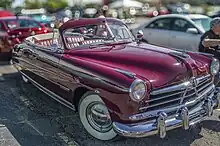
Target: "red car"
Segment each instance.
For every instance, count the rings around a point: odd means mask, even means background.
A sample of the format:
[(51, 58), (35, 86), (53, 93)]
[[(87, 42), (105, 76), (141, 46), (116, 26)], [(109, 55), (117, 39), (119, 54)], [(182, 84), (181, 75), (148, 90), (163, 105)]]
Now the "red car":
[(169, 14), (169, 12), (166, 7), (159, 7), (159, 9), (158, 9), (155, 7), (150, 7), (147, 11), (147, 15), (146, 13), (147, 17), (156, 17), (156, 16)]
[(220, 99), (219, 92), (213, 81), (214, 77), (219, 71), (219, 64), (218, 60), (205, 54), (178, 51), (142, 43), (139, 40), (143, 37), (141, 31), (137, 35), (137, 41), (133, 36), (125, 24), (121, 21), (117, 19), (107, 18), (93, 18), (89, 19), (69, 20), (60, 27), (58, 32), (32, 36), (25, 39), (24, 43), (17, 46), (13, 49), (13, 62), (15, 66), (20, 72), (24, 81), (33, 83), (34, 85), (59, 102), (73, 110), (78, 111), (80, 119), (85, 129), (94, 137), (101, 140), (109, 140), (115, 138), (119, 135), (129, 137), (145, 137), (151, 135), (158, 134), (161, 138), (165, 137), (167, 131), (178, 127), (182, 127), (186, 130), (191, 126), (212, 115), (214, 109), (220, 106)]
[(20, 43), (26, 38), (31, 35), (46, 33), (50, 32), (52, 30), (50, 30), (38, 22), (28, 17), (21, 16), (17, 17), (15, 16), (11, 16), (9, 17), (0, 17), (0, 52), (1, 58), (11, 58), (11, 48), (16, 44)]

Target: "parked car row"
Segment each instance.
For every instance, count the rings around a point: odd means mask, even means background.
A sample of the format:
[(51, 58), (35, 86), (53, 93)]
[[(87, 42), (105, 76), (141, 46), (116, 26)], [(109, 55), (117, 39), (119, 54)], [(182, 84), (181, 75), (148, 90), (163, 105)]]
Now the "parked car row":
[(156, 45), (160, 45), (166, 47), (179, 49), (191, 51), (198, 51), (199, 44), (201, 35), (206, 31), (210, 29), (210, 23), (212, 19), (209, 17), (204, 15), (196, 14), (167, 14), (169, 15), (158, 16), (154, 18), (151, 19), (137, 28), (131, 31), (135, 34), (138, 30), (142, 30), (144, 34), (144, 36), (143, 41), (152, 44)]
[[(213, 110), (220, 107), (220, 97), (219, 90), (215, 85), (213, 81), (216, 75), (219, 71), (219, 61), (208, 54), (201, 54), (197, 52), (182, 51), (143, 43), (140, 41), (144, 34), (138, 31), (135, 38), (124, 23), (118, 19), (108, 18), (87, 18), (89, 19), (69, 20), (60, 27), (58, 32), (35, 35), (26, 38), (23, 43), (16, 45), (13, 50), (13, 64), (20, 71), (23, 81), (32, 83), (42, 91), (69, 108), (78, 112), (82, 124), (87, 132), (99, 140), (111, 140), (119, 136), (132, 137), (138, 138), (158, 134), (160, 138), (164, 138), (168, 130), (174, 129), (180, 127), (186, 130), (190, 127), (201, 121), (208, 116), (212, 116)], [(173, 24), (179, 25), (184, 24), (182, 19)], [(188, 32), (194, 32), (196, 29), (189, 29)], [(151, 26), (157, 26), (153, 20)], [(187, 19), (194, 28), (191, 20)], [(161, 35), (165, 35), (164, 31)]]

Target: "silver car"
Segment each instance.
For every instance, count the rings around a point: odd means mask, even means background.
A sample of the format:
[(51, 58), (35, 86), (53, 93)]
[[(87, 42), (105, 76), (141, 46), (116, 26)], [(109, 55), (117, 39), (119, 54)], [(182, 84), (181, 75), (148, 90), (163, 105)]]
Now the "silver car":
[(149, 20), (131, 32), (135, 33), (139, 30), (143, 30), (144, 36), (143, 41), (144, 41), (151, 44), (162, 46), (170, 48), (181, 49), (193, 51), (198, 51), (198, 48), (200, 40), (201, 35), (210, 28), (210, 24), (211, 18), (207, 16), (198, 14), (167, 14), (169, 15), (164, 15), (155, 17)]

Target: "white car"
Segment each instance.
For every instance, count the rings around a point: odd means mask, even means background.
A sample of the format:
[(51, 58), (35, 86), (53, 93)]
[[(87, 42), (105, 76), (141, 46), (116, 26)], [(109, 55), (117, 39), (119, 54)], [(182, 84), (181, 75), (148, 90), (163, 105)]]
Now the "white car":
[(144, 35), (143, 40), (144, 41), (151, 44), (162, 46), (170, 48), (181, 49), (193, 51), (198, 51), (198, 48), (200, 40), (201, 35), (206, 31), (210, 29), (210, 24), (211, 18), (207, 16), (198, 14), (167, 14), (169, 15), (164, 15), (155, 17), (149, 20), (145, 23), (132, 31), (135, 35), (139, 30), (142, 30)]

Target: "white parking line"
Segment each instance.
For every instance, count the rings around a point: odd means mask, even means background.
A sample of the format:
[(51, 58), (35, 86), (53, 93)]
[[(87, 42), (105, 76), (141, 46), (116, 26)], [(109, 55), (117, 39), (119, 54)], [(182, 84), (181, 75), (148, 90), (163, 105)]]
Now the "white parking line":
[(0, 72), (0, 81), (4, 81), (5, 79)]
[(220, 111), (220, 109), (215, 109), (218, 111)]

